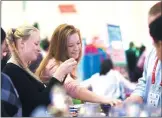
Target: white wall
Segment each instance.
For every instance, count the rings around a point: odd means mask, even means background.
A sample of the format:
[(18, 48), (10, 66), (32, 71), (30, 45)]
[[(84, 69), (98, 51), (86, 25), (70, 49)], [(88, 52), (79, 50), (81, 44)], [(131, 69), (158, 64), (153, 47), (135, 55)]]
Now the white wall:
[[(50, 37), (53, 31), (58, 25), (62, 23), (66, 23), (73, 24), (81, 30), (82, 36), (87, 38), (88, 42), (90, 42), (90, 39), (95, 35), (99, 35), (101, 39), (107, 42), (107, 29), (106, 25), (107, 23), (120, 25), (122, 33), (123, 41), (126, 48), (130, 41), (135, 41), (136, 44), (139, 45), (143, 43), (147, 46), (151, 46), (151, 42), (147, 43), (149, 39), (147, 24), (147, 15), (149, 8), (158, 1), (91, 1), (36, 1), (27, 1), (26, 4), (27, 10), (26, 8), (26, 13), (23, 13), (22, 8), (22, 1), (2, 1), (2, 26), (6, 30), (11, 27), (16, 27), (24, 23), (33, 24), (33, 22), (38, 21), (40, 25), (40, 28), (42, 36), (48, 35)], [(79, 13), (75, 14), (63, 15), (59, 13), (58, 4), (62, 3), (74, 3)]]
[(16, 27), (21, 24), (23, 23), (22, 17), (23, 18), (22, 6), (22, 2), (20, 1), (1, 1), (1, 26), (6, 30), (7, 30), (12, 27)]

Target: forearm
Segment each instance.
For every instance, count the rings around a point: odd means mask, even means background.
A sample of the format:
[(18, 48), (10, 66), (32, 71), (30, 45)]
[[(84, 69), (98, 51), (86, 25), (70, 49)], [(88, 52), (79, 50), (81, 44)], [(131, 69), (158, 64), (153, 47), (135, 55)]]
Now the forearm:
[(76, 97), (81, 100), (88, 102), (97, 103), (101, 103), (106, 104), (102, 101), (105, 101), (107, 99), (104, 97), (99, 96), (94, 93), (90, 91), (86, 88), (80, 87), (79, 86), (77, 90), (79, 90), (75, 92), (79, 93), (75, 95), (78, 95)]
[(134, 90), (136, 86), (136, 84), (134, 83), (132, 83), (121, 75), (120, 74), (120, 79), (121, 83), (125, 86), (123, 87), (126, 88), (130, 90)]
[(135, 95), (131, 95), (131, 96), (127, 98), (124, 102), (125, 103), (136, 103), (143, 104), (143, 98), (139, 96)]
[(65, 88), (69, 95), (73, 97), (84, 101), (96, 103), (101, 103), (103, 102), (105, 98), (97, 95), (85, 88), (81, 86), (76, 82), (74, 81), (70, 81), (72, 82), (69, 82), (65, 84), (64, 85)]

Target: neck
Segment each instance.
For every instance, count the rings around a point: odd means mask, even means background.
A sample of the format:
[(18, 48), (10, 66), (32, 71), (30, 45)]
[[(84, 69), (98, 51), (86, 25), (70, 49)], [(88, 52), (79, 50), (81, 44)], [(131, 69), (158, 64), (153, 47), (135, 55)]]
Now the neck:
[(25, 61), (25, 59), (21, 59), (24, 66), (27, 67), (29, 66), (29, 62)]
[(19, 57), (21, 60), (24, 66), (27, 67), (29, 66), (29, 60), (28, 62), (25, 58), (25, 55), (21, 55), (19, 52)]
[(21, 60), (22, 64), (20, 63), (15, 59), (16, 58), (12, 56), (9, 60), (9, 62), (11, 62), (19, 66), (19, 68), (20, 66), (21, 68), (23, 63), (23, 67), (25, 67), (25, 68), (28, 67), (28, 63), (23, 59), (22, 59), (20, 56)]

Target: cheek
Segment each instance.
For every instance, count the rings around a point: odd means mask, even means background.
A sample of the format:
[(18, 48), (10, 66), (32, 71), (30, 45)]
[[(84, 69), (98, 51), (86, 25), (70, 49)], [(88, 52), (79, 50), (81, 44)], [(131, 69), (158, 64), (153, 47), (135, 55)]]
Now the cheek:
[(30, 55), (28, 54), (32, 54), (32, 52), (31, 48), (27, 48), (25, 49), (27, 54)]
[(26, 47), (24, 49), (25, 51), (28, 55), (33, 54), (34, 50), (33, 49), (33, 45), (32, 44), (28, 45), (30, 44), (24, 46)]
[(72, 48), (68, 48), (68, 54), (71, 54), (72, 50)]
[(80, 52), (82, 48), (81, 44), (80, 43), (79, 48)]

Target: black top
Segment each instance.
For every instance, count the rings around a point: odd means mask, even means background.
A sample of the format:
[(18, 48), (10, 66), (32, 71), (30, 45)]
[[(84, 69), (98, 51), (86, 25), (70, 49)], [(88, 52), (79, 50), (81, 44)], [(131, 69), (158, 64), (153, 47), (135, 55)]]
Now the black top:
[(128, 49), (126, 52), (126, 56), (128, 65), (128, 69), (131, 71), (135, 71), (134, 70), (136, 66), (137, 59), (135, 50), (131, 49)]
[(40, 82), (35, 79), (25, 71), (21, 68), (18, 66), (12, 63), (7, 63), (4, 69), (3, 68), (3, 72), (7, 74), (11, 79), (17, 90), (20, 97), (20, 100), (22, 104), (22, 113), (24, 117), (29, 117), (34, 109), (38, 106), (42, 105), (46, 105), (46, 106), (50, 104), (50, 91), (54, 84), (59, 83), (60, 83), (56, 78), (52, 78), (49, 83), (47, 87), (45, 87), (43, 83)]

